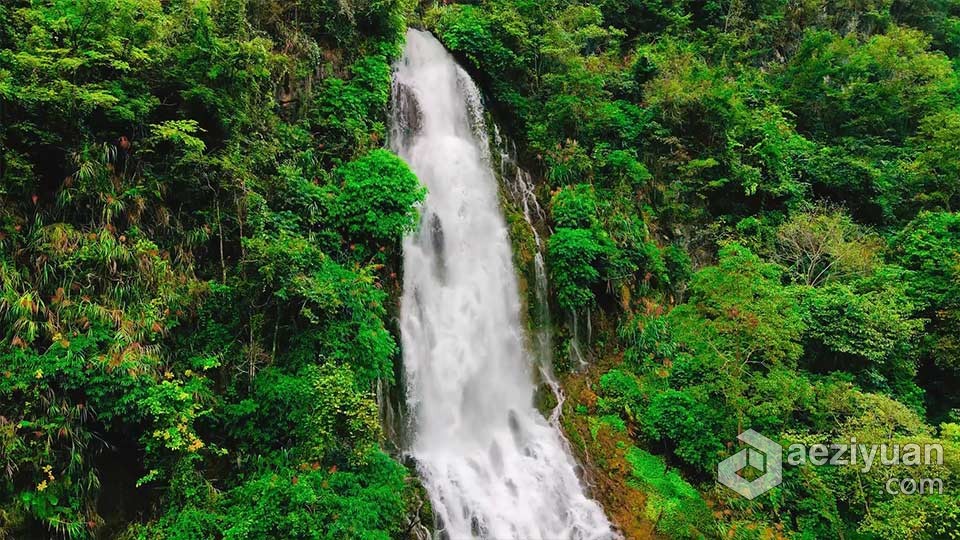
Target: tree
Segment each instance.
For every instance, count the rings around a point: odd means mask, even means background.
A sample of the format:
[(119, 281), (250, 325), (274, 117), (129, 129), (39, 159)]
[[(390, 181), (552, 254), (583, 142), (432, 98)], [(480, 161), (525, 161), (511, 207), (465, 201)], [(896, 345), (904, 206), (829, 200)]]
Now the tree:
[(921, 207), (933, 210), (941, 209), (949, 211), (957, 209), (960, 202), (960, 149), (960, 111), (954, 110), (939, 111), (924, 118), (920, 123), (917, 136), (910, 142), (919, 151), (912, 165), (918, 175), (915, 198)]
[(907, 270), (903, 279), (907, 294), (916, 306), (918, 316), (928, 319), (925, 329), (921, 351), (921, 364), (936, 366), (941, 372), (931, 376), (933, 383), (931, 388), (935, 402), (941, 403), (938, 407), (948, 409), (957, 407), (960, 403), (949, 389), (960, 376), (960, 288), (960, 231), (960, 213), (922, 212), (893, 237), (891, 243), (891, 259)]
[(848, 276), (865, 274), (875, 266), (880, 248), (879, 240), (866, 232), (840, 210), (824, 206), (815, 206), (811, 210), (794, 214), (777, 230), (777, 257), (780, 262), (791, 269), (799, 282), (809, 286), (815, 286)]
[(386, 245), (393, 245), (416, 226), (418, 217), (414, 206), (423, 200), (426, 192), (416, 177), (402, 160), (388, 151), (380, 149), (372, 151), (366, 155), (337, 169), (335, 173), (340, 182), (340, 187), (332, 214), (334, 218), (343, 224), (349, 237), (357, 239), (369, 238)]
[(739, 372), (751, 364), (792, 365), (799, 357), (802, 351), (799, 341), (803, 327), (797, 303), (791, 292), (779, 283), (783, 269), (773, 264), (764, 262), (747, 249), (737, 244), (730, 244), (720, 250), (718, 265), (699, 270), (691, 280), (686, 302), (672, 310), (668, 316), (675, 338), (695, 354), (716, 357), (729, 369)]
[(861, 282), (851, 285), (835, 283), (807, 291), (802, 297), (801, 303), (805, 325), (807, 367), (816, 372), (839, 370), (857, 374), (857, 380), (863, 388), (890, 394), (918, 410), (922, 408), (922, 392), (913, 381), (916, 374), (921, 333), (924, 325), (922, 320), (914, 318), (915, 309), (906, 292), (897, 272), (883, 272), (876, 277), (879, 287), (869, 282)]
[(644, 412), (640, 424), (645, 435), (650, 439), (667, 443), (675, 455), (696, 469), (706, 472), (714, 469), (724, 448), (722, 436), (723, 432), (717, 429), (722, 423), (716, 412), (711, 410), (708, 405), (699, 401), (687, 392), (671, 389), (654, 394)]
[(840, 36), (832, 32), (812, 29), (807, 31), (796, 53), (785, 67), (782, 76), (783, 99), (796, 114), (801, 133), (810, 133), (820, 137), (878, 137), (899, 143), (913, 134), (922, 118), (932, 111), (944, 108), (956, 84), (948, 58), (940, 52), (929, 51), (930, 39), (925, 33), (909, 28), (892, 27), (884, 34), (870, 36), (861, 42), (856, 35)]

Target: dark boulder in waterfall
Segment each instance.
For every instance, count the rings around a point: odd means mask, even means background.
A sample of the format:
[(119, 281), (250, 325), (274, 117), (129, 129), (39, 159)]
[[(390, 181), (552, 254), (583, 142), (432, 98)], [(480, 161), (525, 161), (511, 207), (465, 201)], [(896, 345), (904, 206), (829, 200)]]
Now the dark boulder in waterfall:
[(393, 118), (391, 135), (398, 137), (405, 143), (418, 133), (422, 127), (422, 110), (414, 90), (409, 86), (401, 82), (395, 81), (393, 86), (392, 113)]
[(433, 249), (437, 256), (435, 260), (436, 266), (435, 270), (441, 282), (445, 279), (445, 274), (444, 236), (442, 222), (437, 214), (431, 214), (430, 219), (430, 239)]

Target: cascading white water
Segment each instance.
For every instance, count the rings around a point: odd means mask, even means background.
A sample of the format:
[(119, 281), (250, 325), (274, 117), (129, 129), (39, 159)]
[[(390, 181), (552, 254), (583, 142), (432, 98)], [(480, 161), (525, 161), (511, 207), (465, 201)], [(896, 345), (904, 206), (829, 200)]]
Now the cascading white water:
[(419, 231), (404, 242), (404, 288), (401, 307), (401, 330), (411, 430), (408, 452), (415, 460), (446, 536), (456, 540), (475, 537), (497, 539), (601, 539), (615, 536), (599, 505), (584, 494), (571, 456), (560, 433), (533, 408), (533, 375), (520, 320), (520, 303), (507, 229), (499, 205), (497, 188), (488, 153), (478, 91), (472, 80), (435, 38), (425, 32), (409, 30), (405, 53), (395, 69), (391, 144), (428, 188)]

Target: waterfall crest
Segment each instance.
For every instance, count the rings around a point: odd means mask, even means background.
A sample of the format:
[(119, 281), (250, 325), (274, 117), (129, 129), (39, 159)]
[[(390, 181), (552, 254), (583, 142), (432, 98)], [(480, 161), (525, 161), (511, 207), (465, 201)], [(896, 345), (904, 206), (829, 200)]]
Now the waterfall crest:
[(506, 225), (499, 206), (496, 180), (488, 153), (480, 94), (472, 80), (430, 33), (409, 30), (405, 53), (395, 68), (390, 140), (394, 150), (408, 163), (428, 189), (419, 230), (404, 241), (404, 287), (401, 308), (401, 333), (410, 424), (408, 453), (414, 458), (446, 537), (457, 540), (465, 538), (517, 539), (602, 539), (615, 537), (599, 505), (585, 495), (576, 473), (576, 465), (556, 427), (544, 419), (533, 406), (533, 364), (525, 346), (520, 314), (521, 306)]

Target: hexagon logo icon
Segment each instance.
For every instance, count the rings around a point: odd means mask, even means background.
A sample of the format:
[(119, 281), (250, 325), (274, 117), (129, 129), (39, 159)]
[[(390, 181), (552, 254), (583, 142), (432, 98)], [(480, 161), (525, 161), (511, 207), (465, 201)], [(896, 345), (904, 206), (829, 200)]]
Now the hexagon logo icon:
[[(751, 500), (774, 488), (782, 482), (782, 447), (777, 443), (765, 437), (751, 428), (737, 435), (737, 438), (751, 446), (741, 450), (718, 464), (718, 482), (724, 485), (744, 497)], [(762, 475), (752, 480), (748, 480), (737, 473), (749, 466), (762, 472)]]

